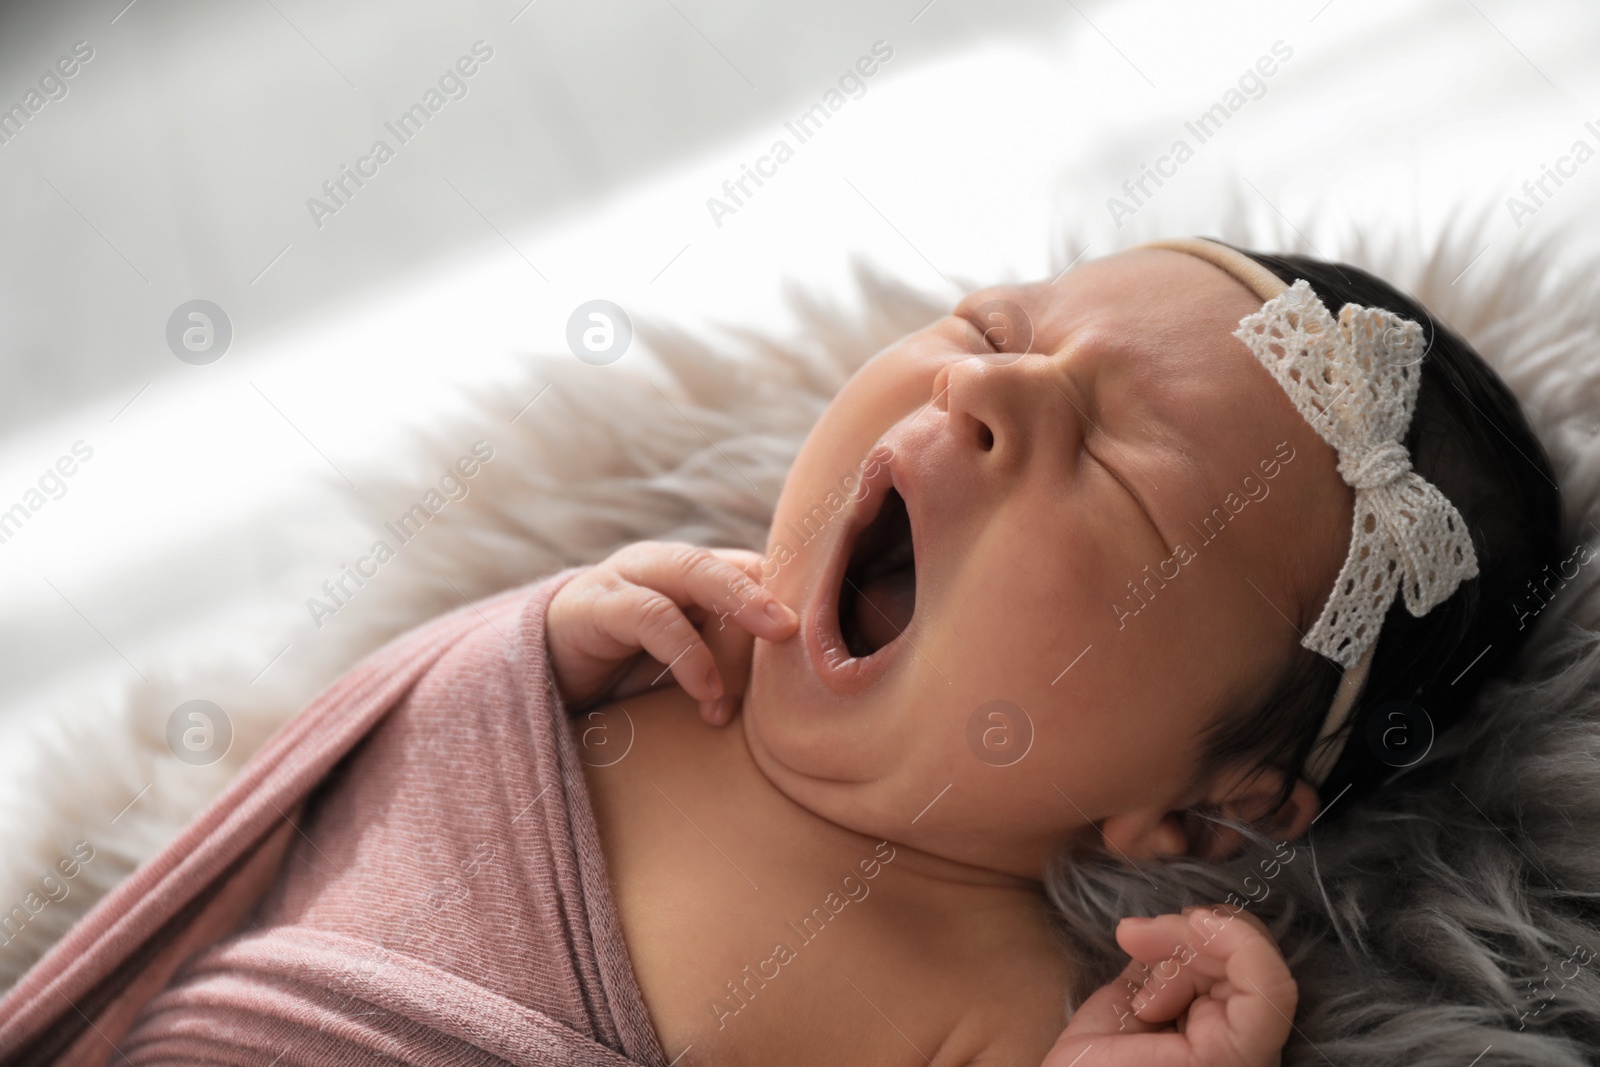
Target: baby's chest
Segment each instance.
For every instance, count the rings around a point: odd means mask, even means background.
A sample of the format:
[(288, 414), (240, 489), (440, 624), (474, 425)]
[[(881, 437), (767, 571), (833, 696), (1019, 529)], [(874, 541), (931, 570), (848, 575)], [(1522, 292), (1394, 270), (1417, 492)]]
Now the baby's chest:
[[(1060, 974), (1029, 960), (993, 956), (977, 962), (946, 945), (939, 930), (921, 928), (890, 911), (894, 901), (864, 878), (841, 873), (834, 889), (807, 881), (804, 892), (749, 871), (756, 884), (719, 884), (669, 860), (619, 878), (618, 905), (638, 981), (667, 1056), (683, 1067), (761, 1064), (865, 1063), (922, 1067), (931, 1062), (953, 1067), (971, 1062), (1038, 1064), (1059, 1032), (1062, 1001)], [(877, 877), (892, 878), (892, 861)], [(693, 842), (677, 842), (687, 852)]]

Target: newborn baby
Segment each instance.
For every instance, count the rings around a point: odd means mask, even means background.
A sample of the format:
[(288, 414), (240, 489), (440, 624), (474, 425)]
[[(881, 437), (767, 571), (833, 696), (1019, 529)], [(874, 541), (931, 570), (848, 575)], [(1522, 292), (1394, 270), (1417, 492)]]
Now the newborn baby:
[[(1245, 844), (1231, 821), (1292, 842), (1336, 796), (1303, 776), (1312, 756), (1328, 777), (1330, 701), (1347, 718), (1397, 584), (1417, 616), (1476, 574), (1479, 561), (1461, 514), (1433, 488), (1439, 513), (1413, 522), (1415, 570), (1367, 567), (1370, 541), (1351, 546), (1356, 486), (1376, 482), (1323, 438), (1338, 389), (1306, 412), (1291, 397), (1310, 364), (1277, 381), (1267, 364), (1285, 351), (1282, 335), (1247, 346), (1234, 330), (1263, 305), (1252, 261), (1220, 245), (1181, 242), (1108, 256), (1048, 282), (978, 291), (942, 320), (883, 351), (848, 382), (811, 432), (783, 488), (766, 554), (635, 544), (563, 587), (548, 612), (551, 664), (569, 706), (602, 700), (639, 648), (680, 686), (588, 712), (590, 751), (628, 735), (628, 757), (585, 761), (636, 974), (665, 1047), (720, 1063), (876, 1062), (1276, 1064), (1296, 1007), (1296, 985), (1265, 927), (1234, 904), (1121, 923), (1116, 937), (1134, 962), (1061, 1025), (1074, 968), (1052, 940), (1042, 887), (1052, 855), (1106, 851), (1126, 861), (1233, 855)], [(1480, 561), (1501, 587), (1554, 537), (1548, 506), (1510, 535), (1492, 531)], [(883, 847), (893, 859), (814, 946), (793, 922)], [(1416, 378), (1426, 342), (1390, 317), (1375, 338), (1389, 379)], [(1463, 380), (1543, 459), (1509, 397), (1481, 364)], [(1301, 638), (1325, 634), (1335, 579), (1345, 584), (1344, 639), (1323, 637), (1327, 658), (1306, 651)], [(1239, 727), (1266, 708), (1281, 720), (1253, 745), (1238, 744)], [(982, 747), (993, 731), (1025, 734), (1002, 759)], [(1355, 531), (1370, 538), (1385, 517), (1365, 508)], [(1516, 494), (1503, 479), (1472, 499)], [(789, 955), (800, 957), (806, 977), (786, 977)]]
[(1353, 269), (1192, 240), (1140, 247), (1076, 267), (1054, 282), (986, 289), (872, 359), (845, 386), (810, 433), (783, 487), (765, 554), (650, 542), (437, 619), (374, 655), (288, 724), (188, 830), (111, 894), (0, 1003), (0, 1063), (207, 1060), (272, 1063), (1023, 1064), (1275, 1065), (1293, 1030), (1298, 987), (1266, 925), (1237, 897), (1119, 923), (1122, 975), (1065, 939), (1051, 881), (1076, 864), (1227, 860), (1265, 840), (1285, 863), (1308, 828), (1376, 789), (1401, 788), (1368, 727), (1391, 697), (1417, 700), (1445, 730), (1520, 645), (1514, 595), (1554, 556), (1559, 507), (1544, 454), (1510, 394), (1476, 354), (1384, 283)]
[[(861, 1062), (964, 1062), (986, 1051), (998, 1062), (1039, 1062), (1059, 1034), (1069, 966), (1051, 937), (1040, 887), (1051, 852), (1075, 838), (1139, 859), (1227, 845), (1201, 841), (1183, 813), (1207, 805), (1274, 820), (1285, 839), (1299, 835), (1317, 812), (1316, 790), (1303, 782), (1271, 813), (1282, 772), (1202, 765), (1199, 738), (1221, 709), (1251, 707), (1283, 676), (1342, 563), (1353, 507), (1334, 455), (1232, 331), (1262, 301), (1214, 265), (1171, 250), (1138, 250), (1090, 263), (1050, 283), (977, 292), (941, 321), (880, 353), (847, 384), (810, 434), (786, 482), (771, 529), (788, 542), (852, 470), (863, 474), (857, 501), (764, 577), (755, 554), (635, 545), (566, 586), (550, 605), (551, 662), (570, 706), (590, 700), (614, 664), (642, 647), (671, 668), (682, 688), (626, 703), (637, 733), (629, 757), (588, 774), (636, 971), (666, 1048), (727, 1049), (726, 1062), (813, 1063), (843, 1046)], [(1255, 1001), (1250, 1010), (1199, 1012), (1190, 1040), (1272, 1062), (1288, 1033), (1295, 987), (1269, 940), (1242, 922), (1182, 975), (1209, 992), (1228, 964), (1253, 967), (1217, 994)], [(713, 1017), (708, 1005), (738, 1008), (723, 985), (753, 960), (882, 839), (897, 853), (874, 893), (815, 953), (832, 981), (772, 981), (735, 1020)], [(1247, 512), (1124, 625), (1112, 610), (1137, 578), (1262, 461), (1282, 462), (1270, 504)], [(1027, 757), (1001, 768), (975, 757), (966, 740), (971, 712), (999, 698), (1028, 710), (1034, 735)], [(678, 605), (743, 605), (726, 619), (757, 638), (753, 652), (729, 640), (723, 671)], [(1126, 924), (1125, 948), (1151, 965), (1168, 957), (1184, 931), (1182, 918)], [(694, 699), (719, 723), (742, 688), (743, 712), (725, 735), (710, 735), (683, 712)], [(1032, 328), (1004, 322), (995, 334), (976, 309), (1001, 300), (1019, 308)], [(734, 854), (763, 895), (732, 870), (706, 869), (707, 838)], [(852, 550), (871, 536), (899, 540), (850, 568)], [(1119, 1019), (1079, 1016), (1078, 1031), (1118, 1033)], [(1166, 1024), (1188, 1003), (1152, 1003), (1145, 1013)], [(695, 826), (653, 796), (657, 787), (694, 818)]]

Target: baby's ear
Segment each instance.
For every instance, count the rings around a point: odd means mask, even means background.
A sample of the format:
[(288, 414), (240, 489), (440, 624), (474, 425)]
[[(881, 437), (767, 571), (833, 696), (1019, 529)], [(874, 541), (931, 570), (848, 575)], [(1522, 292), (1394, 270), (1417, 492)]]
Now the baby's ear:
[[(1275, 840), (1295, 840), (1305, 833), (1318, 813), (1319, 797), (1314, 786), (1304, 779), (1298, 779), (1281, 805), (1277, 801), (1287, 776), (1276, 767), (1256, 769), (1225, 784), (1220, 799), (1209, 807), (1208, 812), (1224, 820), (1252, 825), (1260, 832)], [(1184, 813), (1189, 855), (1208, 860), (1224, 860), (1236, 855), (1247, 844), (1242, 835), (1230, 827), (1202, 817), (1199, 810)]]

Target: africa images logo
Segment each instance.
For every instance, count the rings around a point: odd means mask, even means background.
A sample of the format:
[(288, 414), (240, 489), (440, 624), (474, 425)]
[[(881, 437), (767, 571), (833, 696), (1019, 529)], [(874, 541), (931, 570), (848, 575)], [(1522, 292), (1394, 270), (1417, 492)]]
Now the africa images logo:
[(851, 904), (864, 902), (872, 892), (870, 884), (897, 855), (895, 848), (886, 840), (875, 845), (873, 855), (859, 860), (857, 866), (839, 880), (837, 889), (829, 890), (821, 903), (799, 918), (785, 923), (783, 936), (775, 940), (772, 952), (753, 966), (745, 965), (739, 979), (725, 982), (727, 994), (709, 1002), (709, 1010), (719, 1030), (726, 1027), (728, 1020), (743, 1011), (769, 983), (779, 978), (784, 968), (799, 957), (799, 950), (817, 939)]
[(735, 214), (765, 181), (777, 175), (779, 166), (794, 158), (797, 146), (804, 144), (817, 134), (828, 120), (851, 100), (860, 100), (868, 91), (867, 80), (874, 76), (882, 64), (887, 64), (894, 56), (894, 48), (881, 39), (871, 45), (870, 55), (862, 56), (838, 78), (836, 87), (827, 89), (820, 100), (793, 120), (785, 121), (784, 128), (795, 138), (792, 146), (787, 138), (779, 137), (771, 145), (768, 152), (755, 159), (754, 166), (742, 163), (739, 177), (725, 180), (722, 186), (723, 197), (708, 197), (706, 203), (709, 214), (718, 229), (722, 228), (724, 217)]
[(494, 56), (494, 49), (481, 39), (471, 46), (471, 55), (463, 55), (437, 79), (437, 88), (430, 86), (418, 101), (383, 125), (397, 142), (394, 147), (384, 138), (375, 139), (367, 154), (356, 159), (353, 170), (349, 164), (342, 165), (337, 176), (322, 183), (322, 191), (326, 199), (315, 196), (307, 198), (306, 205), (317, 230), (323, 228), (326, 219), (345, 208), (358, 190), (380, 173), (380, 168), (397, 156), (396, 146), (403, 146), (420, 134), (428, 121), (442, 110), (449, 101), (465, 99), (470, 90), (468, 81)]
[(70, 54), (61, 56), (38, 79), (36, 88), (30, 87), (17, 102), (7, 105), (0, 105), (0, 147), (9, 144), (49, 103), (65, 99), (70, 91), (69, 81), (96, 55), (94, 49), (87, 41), (79, 40), (73, 44)]
[(1177, 542), (1173, 554), (1157, 563), (1154, 570), (1147, 564), (1143, 569), (1143, 578), (1137, 583), (1131, 579), (1126, 583), (1128, 592), (1121, 603), (1110, 603), (1120, 630), (1126, 626), (1127, 620), (1143, 611), (1169, 582), (1177, 579), (1185, 566), (1198, 558), (1199, 550), (1217, 539), (1232, 521), (1251, 503), (1265, 500), (1271, 491), (1270, 481), (1278, 476), (1284, 466), (1296, 459), (1295, 449), (1286, 440), (1277, 445), (1273, 456), (1259, 461), (1260, 480), (1253, 474), (1245, 476), (1241, 484), (1242, 493), (1229, 491), (1220, 507), (1215, 507), (1201, 519), (1201, 526), (1189, 525), (1200, 537), (1194, 545), (1184, 541)]

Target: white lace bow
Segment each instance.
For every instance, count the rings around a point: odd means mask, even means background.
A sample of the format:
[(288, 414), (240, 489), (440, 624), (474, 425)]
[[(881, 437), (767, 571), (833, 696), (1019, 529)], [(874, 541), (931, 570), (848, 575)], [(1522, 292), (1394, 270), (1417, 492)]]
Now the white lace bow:
[(1441, 491), (1414, 471), (1403, 441), (1415, 408), (1426, 341), (1421, 325), (1386, 310), (1345, 304), (1336, 323), (1305, 279), (1300, 280), (1241, 321), (1235, 333), (1270, 371), (1317, 433), (1338, 451), (1338, 472), (1355, 491), (1353, 526), (1348, 554), (1324, 610), (1301, 644), (1351, 669), (1373, 644), (1399, 585), (1411, 615), (1424, 615), (1478, 573), (1476, 556), (1463, 517)]

